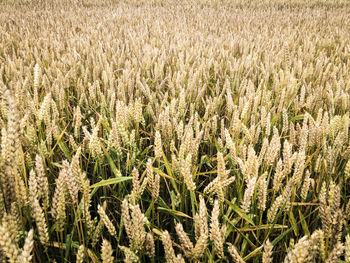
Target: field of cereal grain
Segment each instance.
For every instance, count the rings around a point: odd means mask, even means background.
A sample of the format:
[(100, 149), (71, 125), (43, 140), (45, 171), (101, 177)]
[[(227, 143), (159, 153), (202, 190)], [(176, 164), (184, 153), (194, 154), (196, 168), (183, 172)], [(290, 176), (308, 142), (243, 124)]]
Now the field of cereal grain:
[(346, 0), (173, 0), (2, 0), (0, 7), (0, 262), (19, 263), (68, 263), (157, 262), (178, 263), (221, 262), (350, 263), (350, 1)]

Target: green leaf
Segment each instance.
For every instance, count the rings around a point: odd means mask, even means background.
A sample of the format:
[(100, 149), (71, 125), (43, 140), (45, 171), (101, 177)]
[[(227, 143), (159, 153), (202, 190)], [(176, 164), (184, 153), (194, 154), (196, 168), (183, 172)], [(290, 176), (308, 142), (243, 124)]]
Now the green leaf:
[[(51, 156), (52, 156), (56, 147), (58, 146), (62, 149), (60, 145), (61, 143), (61, 139), (62, 141), (63, 135), (64, 135), (67, 128), (67, 126), (66, 126), (58, 137), (57, 136), (56, 143), (52, 148), (49, 154)], [(64, 147), (65, 149), (66, 151), (66, 147)], [(69, 152), (68, 154), (70, 155)]]
[[(243, 237), (245, 241), (249, 243), (251, 247), (252, 246), (255, 250), (256, 246), (250, 239), (249, 239), (247, 235), (246, 235), (238, 229), (232, 221), (225, 215), (223, 216), (226, 221), (239, 233), (241, 237)], [(243, 243), (242, 247), (246, 245), (246, 244)]]
[(167, 172), (171, 178), (171, 182), (177, 194), (179, 193), (175, 180), (173, 176), (172, 170), (170, 164), (165, 155), (163, 151), (162, 153), (162, 155), (164, 162), (164, 164), (166, 168)]
[(115, 164), (110, 155), (103, 145), (101, 143), (101, 146), (108, 161), (111, 169), (113, 173), (116, 177), (120, 177), (120, 173), (115, 165)]
[[(72, 234), (68, 234), (66, 237), (66, 242), (65, 253), (66, 251), (65, 256), (65, 260), (69, 259), (68, 258), (71, 247), (72, 242), (71, 235)], [(72, 232), (74, 233), (74, 227)]]
[(302, 228), (304, 232), (304, 234), (308, 236), (309, 238), (310, 236), (310, 232), (308, 228), (307, 224), (303, 215), (300, 210), (298, 210), (300, 219), (301, 221)]
[(207, 155), (203, 155), (202, 157), (201, 155), (201, 160), (200, 164), (203, 165), (201, 164), (206, 164), (208, 167), (213, 168), (213, 167), (210, 163), (208, 159), (208, 156)]
[(232, 203), (227, 200), (226, 201), (227, 203), (239, 216), (252, 225), (255, 226), (255, 225), (252, 219), (248, 217), (245, 213), (242, 212), (240, 208), (236, 205)]
[(171, 209), (164, 208), (162, 207), (158, 207), (158, 210), (175, 216), (185, 217), (191, 219), (191, 217), (186, 214), (182, 212)]
[(299, 236), (299, 230), (297, 225), (296, 220), (294, 216), (292, 209), (290, 212), (289, 220), (291, 224), (293, 227), (294, 232), (295, 236)]
[(126, 177), (122, 176), (124, 177), (110, 178), (112, 179), (102, 180), (99, 182), (90, 186), (90, 188), (95, 188), (103, 186), (112, 185), (110, 184), (115, 184), (130, 180), (133, 178), (131, 177)]
[[(293, 231), (293, 230), (296, 225), (293, 225), (293, 226), (283, 233), (274, 239), (271, 243), (275, 246), (276, 246), (276, 244), (280, 242), (284, 237), (292, 231)], [(312, 214), (318, 211), (318, 209), (315, 209), (315, 210), (309, 213), (306, 217), (307, 218), (311, 216)], [(301, 220), (297, 222), (297, 224), (300, 223)]]
[(62, 142), (58, 142), (58, 145), (59, 147), (62, 151), (69, 162), (71, 162), (72, 158), (67, 148)]

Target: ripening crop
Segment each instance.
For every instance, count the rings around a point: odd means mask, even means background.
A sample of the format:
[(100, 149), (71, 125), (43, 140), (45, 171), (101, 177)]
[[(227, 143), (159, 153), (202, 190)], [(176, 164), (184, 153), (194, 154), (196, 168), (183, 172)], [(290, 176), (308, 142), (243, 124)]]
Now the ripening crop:
[(67, 262), (87, 263), (142, 262), (193, 263), (206, 262), (299, 263), (316, 262), (325, 263), (350, 262), (350, 2), (346, 0), (35, 0), (2, 0), (0, 7), (0, 262), (18, 263)]

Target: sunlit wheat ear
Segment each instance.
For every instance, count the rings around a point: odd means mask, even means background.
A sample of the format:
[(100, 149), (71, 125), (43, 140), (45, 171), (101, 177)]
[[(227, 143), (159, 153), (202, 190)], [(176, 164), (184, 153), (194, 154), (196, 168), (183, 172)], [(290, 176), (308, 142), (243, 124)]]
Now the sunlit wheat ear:
[(145, 222), (146, 224), (147, 219), (141, 211), (139, 205), (136, 205), (132, 207), (132, 212), (131, 212), (133, 227), (133, 236), (131, 239), (131, 248), (136, 252), (137, 252), (142, 249), (146, 238), (146, 232), (144, 226)]
[(199, 220), (200, 224), (199, 231), (201, 234), (202, 235), (208, 236), (209, 232), (208, 227), (207, 210), (207, 208), (205, 204), (204, 198), (201, 196), (198, 198), (200, 199), (199, 210)]
[(102, 247), (101, 252), (102, 263), (112, 263), (114, 262), (113, 251), (111, 244), (106, 240), (104, 239), (102, 243)]
[(308, 169), (305, 173), (305, 176), (303, 184), (301, 190), (301, 199), (304, 200), (305, 200), (308, 194), (310, 185), (311, 184), (310, 173)]
[(320, 257), (324, 262), (326, 258), (326, 253), (327, 253), (326, 249), (325, 236), (323, 230), (321, 233), (320, 231), (319, 242), (319, 251)]
[(272, 254), (273, 246), (272, 244), (268, 239), (264, 245), (264, 251), (262, 257), (262, 263), (272, 263), (273, 261)]
[(292, 166), (294, 162), (293, 156), (292, 145), (288, 140), (285, 140), (283, 146), (283, 166), (286, 174), (288, 174), (291, 172)]
[(125, 257), (124, 262), (139, 262), (139, 258), (137, 256), (130, 248), (123, 246), (118, 246), (120, 250), (124, 253)]
[(160, 176), (157, 172), (157, 174), (155, 174), (152, 190), (152, 196), (153, 200), (157, 200), (159, 196), (160, 186)]
[(224, 225), (221, 229), (220, 226), (219, 219), (220, 209), (219, 205), (218, 200), (215, 200), (213, 209), (212, 211), (210, 229), (210, 237), (214, 244), (216, 252), (219, 258), (223, 258), (224, 257), (223, 246), (225, 239), (226, 229)]
[(290, 205), (290, 198), (293, 187), (292, 186), (292, 180), (290, 180), (285, 187), (285, 188), (282, 194), (279, 195), (274, 201), (268, 210), (267, 214), (267, 218), (268, 222), (273, 222), (276, 218), (276, 217), (279, 212), (279, 208), (280, 210), (283, 206), (285, 209), (286, 210), (288, 210)]
[[(90, 184), (90, 181), (87, 179), (83, 180), (82, 178), (82, 186), (81, 184), (82, 190), (82, 201), (81, 199), (82, 205), (82, 214), (87, 226), (89, 235), (90, 237), (93, 230), (94, 232), (94, 225), (92, 221), (90, 211), (89, 211), (91, 204)], [(81, 177), (84, 178), (85, 178), (85, 173), (82, 173)]]
[(80, 136), (80, 129), (82, 125), (82, 116), (83, 118), (81, 111), (81, 109), (78, 105), (75, 110), (74, 117), (74, 137), (77, 138)]
[(40, 83), (40, 74), (41, 72), (40, 67), (37, 63), (34, 68), (33, 80), (34, 96), (34, 103), (37, 108), (38, 105), (38, 90)]
[(194, 246), (193, 245), (189, 238), (185, 232), (181, 223), (178, 223), (175, 228), (177, 235), (181, 243), (181, 245), (184, 250), (185, 255), (186, 257), (190, 257)]
[(186, 262), (184, 258), (183, 258), (181, 254), (178, 254), (175, 259), (174, 262), (185, 263)]
[(304, 151), (300, 151), (302, 152), (298, 152), (297, 158), (295, 164), (296, 165), (294, 173), (292, 179), (295, 185), (300, 186), (301, 182), (302, 182), (302, 178), (305, 167), (304, 168), (306, 156)]
[[(126, 233), (130, 241), (130, 247), (133, 251), (137, 253), (139, 251), (143, 249), (144, 244), (146, 240), (146, 233), (145, 229), (144, 224), (148, 222), (147, 219), (141, 211), (139, 205), (130, 206), (130, 210), (129, 209), (129, 205), (126, 199), (122, 203), (122, 217)], [(130, 215), (130, 211), (131, 209), (131, 217)]]
[(265, 211), (266, 207), (267, 197), (267, 183), (266, 179), (267, 173), (265, 172), (258, 180), (258, 185), (257, 183), (258, 191), (258, 206), (259, 210), (264, 211)]
[(156, 131), (155, 136), (154, 148), (154, 152), (155, 158), (160, 158), (162, 155), (162, 141), (161, 136), (159, 131)]
[(0, 226), (0, 245), (1, 251), (5, 254), (9, 261), (14, 263), (18, 262), (19, 258), (19, 252), (16, 244), (12, 238), (11, 239), (10, 234), (8, 230), (8, 226), (6, 222), (2, 222), (2, 224)]
[(122, 212), (122, 216), (123, 222), (125, 229), (126, 232), (130, 239), (132, 237), (132, 233), (133, 229), (132, 228), (132, 224), (130, 215), (129, 210), (129, 204), (127, 200), (125, 198), (122, 202), (122, 207), (121, 205)]
[(306, 236), (299, 240), (297, 244), (294, 247), (287, 255), (285, 258), (284, 262), (286, 263), (297, 262), (308, 262), (312, 260), (316, 257), (319, 252), (319, 247), (321, 240), (323, 237), (323, 231), (321, 230), (317, 230), (311, 235), (310, 239)]
[(224, 156), (221, 152), (218, 152), (217, 155), (217, 175), (220, 179), (222, 182), (226, 180), (229, 173), (230, 172), (226, 170), (226, 168)]
[(77, 252), (76, 257), (76, 263), (83, 263), (84, 261), (85, 252), (85, 248), (84, 245), (80, 245)]
[(335, 263), (339, 262), (341, 256), (343, 255), (344, 251), (344, 246), (342, 242), (337, 242), (332, 251), (329, 253), (327, 258), (325, 262), (330, 263)]
[(139, 196), (140, 190), (139, 172), (138, 170), (134, 168), (132, 172), (132, 191), (131, 195), (132, 203), (136, 203), (137, 200)]
[(16, 243), (20, 242), (19, 241), (20, 236), (18, 235), (19, 233), (23, 228), (22, 223), (20, 220), (18, 209), (17, 205), (14, 202), (11, 206), (9, 213), (5, 213), (5, 214), (2, 220), (3, 221), (2, 223), (6, 224), (6, 227), (9, 234), (9, 237)]
[(72, 159), (70, 166), (71, 171), (74, 178), (71, 180), (74, 180), (78, 187), (80, 191), (83, 191), (84, 187), (83, 186), (85, 178), (85, 174), (80, 166), (80, 161), (82, 150), (80, 146), (76, 151)]
[(258, 158), (254, 149), (252, 146), (249, 146), (248, 149), (248, 156), (243, 168), (244, 172), (245, 179), (247, 182), (249, 178), (252, 177), (257, 177), (260, 164)]
[(49, 187), (48, 180), (46, 175), (44, 166), (42, 158), (38, 155), (36, 155), (35, 162), (35, 169), (37, 176), (37, 180), (38, 186), (40, 190), (38, 193), (39, 194), (38, 199), (43, 198), (43, 203), (45, 208), (48, 208), (49, 204)]
[(29, 190), (28, 194), (29, 196), (29, 201), (32, 202), (33, 202), (35, 198), (38, 198), (38, 184), (36, 175), (34, 171), (35, 170), (31, 170), (29, 174), (28, 186)]
[(139, 97), (135, 102), (133, 106), (134, 106), (133, 109), (133, 116), (136, 123), (142, 123), (144, 126), (145, 121), (142, 113), (142, 107), (141, 100)]
[(101, 158), (103, 154), (100, 143), (101, 143), (99, 138), (98, 135), (100, 128), (100, 119), (92, 131), (91, 138), (90, 136), (89, 146), (88, 146), (93, 158)]
[(120, 136), (118, 132), (117, 122), (112, 122), (112, 128), (110, 131), (108, 139), (108, 144), (107, 148), (108, 150), (113, 149), (115, 149), (118, 155), (120, 155), (122, 154), (122, 150), (121, 145), (122, 147), (122, 141)]
[(96, 228), (94, 224), (91, 225), (95, 227), (95, 228), (91, 230), (90, 231), (89, 235), (91, 236), (91, 242), (94, 247), (99, 240), (102, 234), (103, 229), (104, 225), (104, 223), (102, 219), (101, 218), (98, 222)]
[(155, 183), (152, 164), (152, 160), (150, 159), (147, 160), (146, 169), (146, 174), (148, 179), (148, 183), (152, 197), (153, 201), (154, 200), (153, 195), (154, 183)]
[(202, 234), (198, 239), (195, 246), (192, 251), (193, 258), (198, 259), (200, 259), (203, 255), (207, 246), (208, 239), (208, 235)]
[(330, 210), (328, 206), (327, 205), (327, 196), (326, 185), (325, 181), (322, 185), (319, 196), (320, 204), (320, 216), (321, 218), (323, 231), (325, 232), (326, 236), (330, 235), (329, 234), (330, 229), (330, 220), (331, 222), (330, 214)]
[(62, 166), (63, 164), (63, 170), (64, 168), (66, 174), (65, 179), (68, 192), (70, 200), (74, 204), (78, 203), (78, 196), (79, 188), (78, 183), (75, 178), (70, 165), (68, 161), (63, 161)]
[(130, 195), (130, 199), (132, 204), (136, 204), (137, 202), (141, 197), (147, 185), (148, 181), (148, 177), (144, 178), (144, 179), (141, 185), (138, 170), (134, 168), (132, 172), (132, 183), (133, 187), (132, 191)]
[(182, 170), (181, 171), (185, 183), (188, 189), (188, 190), (193, 191), (196, 189), (196, 186), (193, 180), (192, 175), (192, 155), (190, 154), (188, 154), (186, 158), (181, 161)]
[(228, 250), (230, 255), (235, 263), (245, 263), (245, 262), (239, 254), (235, 246), (229, 243), (228, 244)]
[(321, 219), (322, 224), (322, 228), (325, 234), (326, 238), (331, 238), (332, 244), (339, 243), (343, 224), (342, 215), (342, 211), (340, 208), (340, 190), (339, 186), (332, 181), (330, 181), (329, 187), (327, 192), (326, 184), (324, 181), (319, 195), (320, 205), (319, 211)]
[(266, 136), (269, 137), (271, 132), (271, 113), (269, 112), (267, 116), (265, 130)]
[(2, 148), (2, 155), (4, 158), (4, 168), (6, 173), (2, 172), (2, 180), (5, 186), (5, 198), (8, 194), (8, 201), (7, 206), (10, 206), (9, 202), (16, 201), (19, 206), (23, 206), (27, 203), (24, 183), (20, 175), (19, 171), (20, 151), (21, 147), (20, 138), (20, 119), (18, 107), (18, 101), (11, 93), (9, 89), (4, 92), (4, 99), (6, 99), (7, 104), (8, 108), (7, 117), (7, 130), (2, 132), (2, 136), (5, 140), (1, 146), (6, 148)]
[(350, 177), (350, 160), (349, 160), (346, 165), (345, 168), (344, 173), (345, 179), (349, 179)]
[(8, 137), (8, 133), (6, 128), (4, 127), (2, 127), (1, 130), (1, 158), (3, 161), (1, 162), (6, 162), (4, 161), (8, 159), (8, 154), (9, 147), (8, 142), (9, 144)]
[(263, 140), (262, 144), (258, 158), (258, 163), (261, 164), (265, 157), (265, 155), (269, 146), (269, 142), (268, 138), (265, 137)]
[(254, 177), (250, 179), (247, 185), (244, 195), (242, 203), (241, 208), (244, 213), (248, 213), (250, 209), (251, 201), (252, 196), (253, 196), (256, 183), (257, 178), (255, 177)]
[(36, 225), (38, 232), (40, 241), (42, 244), (46, 244), (49, 240), (48, 228), (47, 225), (44, 214), (43, 210), (40, 205), (38, 200), (35, 196), (32, 202), (32, 213), (34, 220), (35, 218)]
[(64, 223), (66, 218), (66, 190), (67, 192), (66, 185), (66, 178), (67, 174), (65, 169), (62, 169), (59, 173), (59, 175), (55, 182), (56, 183), (56, 187), (52, 201), (52, 205), (51, 212), (53, 217), (57, 223), (58, 229), (63, 230)]
[(194, 230), (195, 234), (195, 238), (198, 239), (201, 234), (201, 228), (202, 230), (200, 217), (198, 213), (196, 213), (193, 217)]
[(162, 234), (161, 239), (162, 241), (165, 254), (166, 261), (169, 263), (175, 262), (176, 256), (175, 257), (175, 252), (173, 248), (171, 238), (169, 233), (167, 232), (169, 231), (164, 231)]
[(224, 200), (226, 187), (227, 187), (232, 183), (234, 182), (235, 178), (236, 177), (228, 177), (229, 173), (229, 171), (225, 169), (225, 161), (222, 153), (219, 152), (217, 155), (218, 158), (217, 163), (217, 177), (205, 187), (204, 192), (204, 194), (208, 194), (212, 195), (213, 194), (217, 194), (219, 202), (222, 203)]
[(345, 238), (345, 254), (344, 259), (346, 263), (350, 263), (350, 236), (348, 233)]
[(287, 133), (289, 129), (288, 116), (287, 110), (284, 107), (282, 111), (283, 120), (283, 124), (282, 133)]
[(117, 233), (115, 228), (113, 224), (110, 220), (105, 211), (99, 204), (98, 206), (98, 212), (101, 218), (109, 232), (112, 236), (117, 236)]
[(20, 262), (28, 263), (32, 262), (33, 255), (32, 254), (34, 243), (33, 237), (34, 233), (33, 229), (31, 229), (28, 233), (27, 237), (26, 237), (22, 251), (19, 257), (20, 258)]
[(153, 235), (151, 233), (147, 233), (145, 242), (145, 246), (146, 252), (149, 257), (154, 257), (155, 255), (155, 245)]
[(42, 121), (43, 123), (44, 121), (45, 125), (49, 125), (50, 121), (50, 113), (52, 96), (51, 93), (48, 93), (45, 97), (40, 106), (40, 108), (37, 115), (38, 121), (38, 126)]

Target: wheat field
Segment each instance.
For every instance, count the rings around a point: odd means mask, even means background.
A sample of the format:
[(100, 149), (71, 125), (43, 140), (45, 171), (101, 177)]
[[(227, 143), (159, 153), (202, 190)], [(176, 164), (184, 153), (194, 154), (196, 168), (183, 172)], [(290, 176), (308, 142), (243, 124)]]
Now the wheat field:
[(225, 262), (300, 263), (305, 262), (350, 263), (350, 2), (346, 0), (173, 0), (2, 0), (0, 7), (0, 262), (20, 263), (113, 262)]

